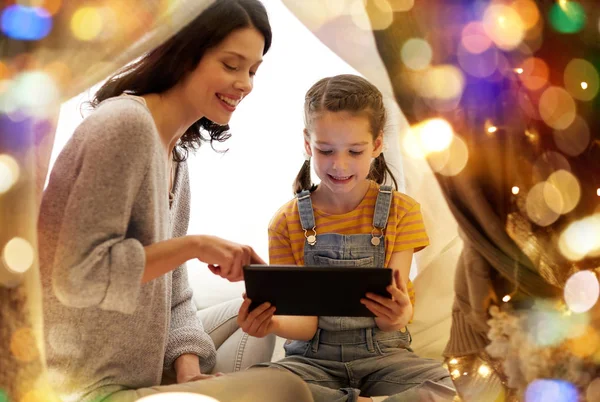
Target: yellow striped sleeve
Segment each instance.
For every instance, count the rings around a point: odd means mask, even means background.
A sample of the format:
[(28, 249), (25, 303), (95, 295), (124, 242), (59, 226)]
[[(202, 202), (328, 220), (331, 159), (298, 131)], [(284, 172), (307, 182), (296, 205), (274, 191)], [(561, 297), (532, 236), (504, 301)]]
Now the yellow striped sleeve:
[(272, 219), (269, 225), (268, 232), (269, 264), (287, 265), (295, 265), (294, 255), (293, 255), (286, 217), (286, 208), (284, 207), (278, 211)]
[(393, 252), (397, 252), (410, 249), (414, 249), (415, 252), (422, 249), (429, 244), (429, 239), (425, 227), (419, 204), (415, 203), (399, 220), (397, 223), (395, 240), (394, 238)]

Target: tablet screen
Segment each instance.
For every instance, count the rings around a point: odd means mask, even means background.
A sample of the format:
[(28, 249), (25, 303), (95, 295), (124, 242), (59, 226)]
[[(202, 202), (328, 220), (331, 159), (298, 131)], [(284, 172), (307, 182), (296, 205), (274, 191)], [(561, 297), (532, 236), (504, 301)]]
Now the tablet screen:
[(368, 292), (376, 293), (385, 297), (391, 297), (385, 288), (392, 283), (392, 269), (384, 268), (370, 268), (314, 266), (258, 265), (244, 266), (244, 275), (247, 295), (252, 301), (251, 310), (264, 302), (269, 302), (276, 307), (276, 315), (340, 316), (373, 317), (373, 313), (360, 303), (360, 299)]

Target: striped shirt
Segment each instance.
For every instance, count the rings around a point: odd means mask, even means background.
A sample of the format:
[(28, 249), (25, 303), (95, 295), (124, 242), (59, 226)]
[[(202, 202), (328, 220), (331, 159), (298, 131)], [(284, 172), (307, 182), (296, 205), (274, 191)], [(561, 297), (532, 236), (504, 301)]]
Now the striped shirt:
[[(393, 253), (411, 249), (418, 252), (430, 243), (425, 228), (419, 205), (413, 198), (394, 190), (387, 226), (385, 230), (385, 266), (388, 267)], [(269, 254), (270, 264), (287, 265), (304, 265), (304, 251), (305, 237), (300, 221), (297, 198), (294, 198), (281, 207), (276, 213), (270, 222), (268, 231), (269, 239)], [(361, 234), (370, 234), (373, 229), (373, 218), (379, 185), (372, 181), (364, 198), (355, 209), (347, 213), (333, 215), (313, 207), (317, 234), (334, 233), (346, 235)], [(413, 304), (415, 300), (413, 284), (409, 281), (407, 285), (410, 298)]]

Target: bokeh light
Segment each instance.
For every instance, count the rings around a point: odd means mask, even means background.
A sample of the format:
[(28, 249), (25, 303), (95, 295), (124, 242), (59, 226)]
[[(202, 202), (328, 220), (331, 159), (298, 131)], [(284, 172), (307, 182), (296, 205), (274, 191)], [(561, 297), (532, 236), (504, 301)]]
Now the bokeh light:
[(423, 158), (433, 153), (439, 153), (447, 149), (453, 141), (454, 134), (451, 125), (444, 119), (437, 118), (424, 121), (411, 127), (403, 139), (403, 144), (404, 148), (409, 155), (414, 158)]
[(138, 399), (137, 402), (219, 402), (217, 399), (207, 396), (194, 393), (195, 394), (184, 392), (168, 392), (166, 393), (162, 393), (151, 395)]
[(582, 5), (575, 1), (560, 1), (553, 5), (549, 13), (549, 21), (551, 26), (558, 32), (567, 34), (576, 33), (582, 30), (586, 22), (586, 15)]
[(520, 191), (520, 188), (517, 186), (513, 186), (511, 189), (512, 194), (514, 195), (518, 195)]
[(462, 69), (470, 75), (479, 78), (485, 78), (491, 76), (497, 69), (499, 63), (500, 57), (499, 51), (494, 47), (490, 47), (482, 52), (475, 54), (467, 50), (462, 43), (457, 48), (457, 60)]
[(19, 237), (15, 237), (8, 242), (3, 249), (2, 258), (3, 263), (8, 269), (10, 271), (18, 274), (26, 272), (33, 265), (34, 259), (34, 249), (28, 241)]
[(578, 179), (571, 173), (565, 170), (558, 170), (550, 175), (547, 180), (544, 189), (544, 195), (546, 203), (554, 212), (561, 214), (566, 214), (570, 212), (576, 207), (580, 200), (581, 194), (581, 190)]
[(73, 14), (70, 25), (73, 35), (78, 39), (84, 41), (90, 41), (96, 39), (100, 34), (104, 26), (101, 10), (95, 7), (81, 7)]
[(578, 115), (570, 126), (563, 130), (554, 130), (553, 135), (554, 141), (558, 149), (565, 154), (569, 156), (576, 156), (581, 154), (585, 150), (586, 150), (590, 143), (590, 129), (585, 119)]
[[(60, 92), (55, 82), (52, 77), (42, 71), (26, 71), (16, 76), (7, 91), (0, 95), (0, 111), (9, 114), (17, 110), (32, 116), (45, 117), (57, 110), (60, 105)], [(36, 96), (30, 96), (33, 92)]]
[(522, 22), (525, 29), (528, 30), (534, 28), (540, 20), (540, 13), (538, 8), (535, 2), (531, 0), (516, 0), (512, 2), (511, 7), (516, 11), (520, 18)]
[(525, 392), (525, 402), (579, 402), (579, 396), (577, 388), (572, 384), (563, 380), (545, 379), (538, 379), (529, 383)]
[(492, 40), (488, 36), (481, 22), (469, 22), (463, 29), (461, 35), (461, 43), (465, 50), (474, 54), (479, 54), (489, 49), (492, 44)]
[(48, 35), (52, 28), (52, 17), (44, 8), (23, 6), (18, 4), (9, 6), (4, 9), (0, 18), (0, 24), (2, 32), (7, 36), (13, 39), (20, 40), (33, 41), (42, 39)]
[(556, 152), (549, 151), (542, 154), (536, 161), (533, 168), (534, 179), (539, 181), (543, 181), (547, 179), (551, 174), (559, 170), (571, 171), (570, 165), (567, 159), (561, 154)]
[(414, 0), (388, 0), (389, 3), (391, 7), (394, 12), (404, 12), (408, 11), (412, 9), (414, 5)]
[(597, 378), (590, 382), (590, 383), (587, 387), (586, 392), (586, 396), (587, 402), (600, 402), (600, 378)]
[(39, 401), (48, 402), (62, 402), (60, 398), (56, 394), (53, 390), (49, 389), (46, 386), (46, 389), (42, 388), (28, 391), (18, 402), (41, 402)]
[(0, 388), (0, 402), (9, 402), (8, 395), (4, 390)]
[(564, 79), (565, 89), (576, 99), (583, 101), (588, 101), (593, 99), (598, 93), (600, 86), (600, 80), (598, 72), (592, 64), (586, 60), (582, 59), (572, 59), (567, 65), (564, 72)]
[(9, 155), (5, 154), (0, 154), (0, 195), (6, 192), (15, 185), (18, 180), (20, 173), (19, 165), (15, 159)]
[(433, 52), (428, 42), (423, 39), (413, 38), (406, 41), (402, 47), (401, 52), (402, 60), (407, 67), (415, 71), (427, 68), (431, 63)]
[(22, 362), (30, 362), (36, 359), (39, 355), (36, 339), (32, 329), (30, 328), (20, 328), (13, 333), (10, 343), (10, 350), (13, 356), (18, 360)]
[(441, 152), (446, 154), (445, 160), (442, 165), (434, 166), (432, 163), (432, 168), (437, 172), (445, 176), (454, 176), (460, 173), (465, 167), (468, 161), (469, 154), (467, 145), (463, 139), (457, 135), (453, 135), (451, 144), (447, 149)]
[(600, 284), (598, 283), (598, 279), (595, 272), (585, 270), (577, 272), (570, 277), (565, 284), (564, 291), (564, 299), (570, 310), (576, 313), (582, 313), (588, 311), (597, 303), (600, 292)]
[(594, 256), (600, 252), (600, 215), (596, 214), (571, 223), (566, 227), (560, 235), (558, 243), (559, 249), (562, 255), (566, 258), (572, 261), (579, 261), (589, 255)]
[(569, 351), (578, 357), (583, 358), (590, 357), (598, 351), (600, 347), (600, 334), (592, 327), (588, 325), (583, 325), (583, 332), (577, 336), (570, 339), (567, 344)]
[(357, 26), (362, 29), (367, 31), (374, 30), (383, 30), (388, 28), (393, 22), (393, 12), (392, 8), (387, 0), (365, 0), (363, 1), (354, 1), (351, 5), (351, 11), (352, 19)]
[(60, 9), (62, 5), (62, 0), (43, 0), (41, 6), (42, 7), (51, 15), (56, 15)]
[(568, 128), (573, 122), (576, 116), (576, 106), (575, 102), (569, 93), (561, 87), (548, 87), (542, 94), (539, 101), (539, 109), (540, 115), (543, 120), (549, 127), (560, 130)]
[(538, 90), (547, 85), (550, 71), (546, 62), (540, 58), (530, 57), (523, 62), (520, 66), (522, 72), (519, 77), (525, 87), (531, 90)]
[(415, 75), (413, 83), (420, 95), (426, 98), (435, 98), (445, 100), (455, 99), (460, 97), (464, 88), (465, 82), (465, 78), (459, 69), (451, 65), (442, 65), (431, 67), (421, 74)]
[[(540, 182), (533, 186), (527, 194), (525, 206), (526, 213), (529, 219), (536, 224), (543, 227), (547, 226), (553, 223), (558, 219), (560, 215), (551, 209), (546, 202), (545, 190), (546, 182)], [(559, 194), (555, 189), (555, 195)]]
[(519, 46), (524, 37), (525, 29), (523, 22), (517, 12), (509, 6), (501, 4), (492, 4), (486, 10), (483, 17), (483, 22), (484, 30), (497, 47), (503, 50), (512, 50)]
[(558, 311), (548, 308), (538, 309), (529, 312), (526, 325), (528, 338), (534, 344), (539, 347), (553, 346), (561, 343), (569, 337), (571, 327), (569, 318)]

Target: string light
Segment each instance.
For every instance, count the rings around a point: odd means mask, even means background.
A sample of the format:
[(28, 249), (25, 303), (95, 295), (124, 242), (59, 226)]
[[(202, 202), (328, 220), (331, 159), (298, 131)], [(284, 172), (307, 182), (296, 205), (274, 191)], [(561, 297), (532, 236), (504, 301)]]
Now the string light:
[(498, 128), (497, 130), (497, 127), (493, 126), (489, 127), (488, 126), (487, 132), (489, 133), (493, 133), (497, 132)]
[(596, 192), (597, 196), (599, 196), (600, 198), (600, 188), (598, 188)]
[(523, 68), (522, 68), (518, 67), (520, 68), (515, 68), (514, 71), (518, 74), (522, 74), (524, 72)]
[(517, 186), (513, 186), (511, 189), (512, 194), (515, 195), (519, 194), (520, 190), (521, 189)]
[(584, 89), (584, 90), (588, 88), (588, 86), (587, 82), (581, 82), (581, 88)]
[(505, 295), (502, 299), (502, 301), (506, 303), (510, 301), (512, 298), (510, 294)]

